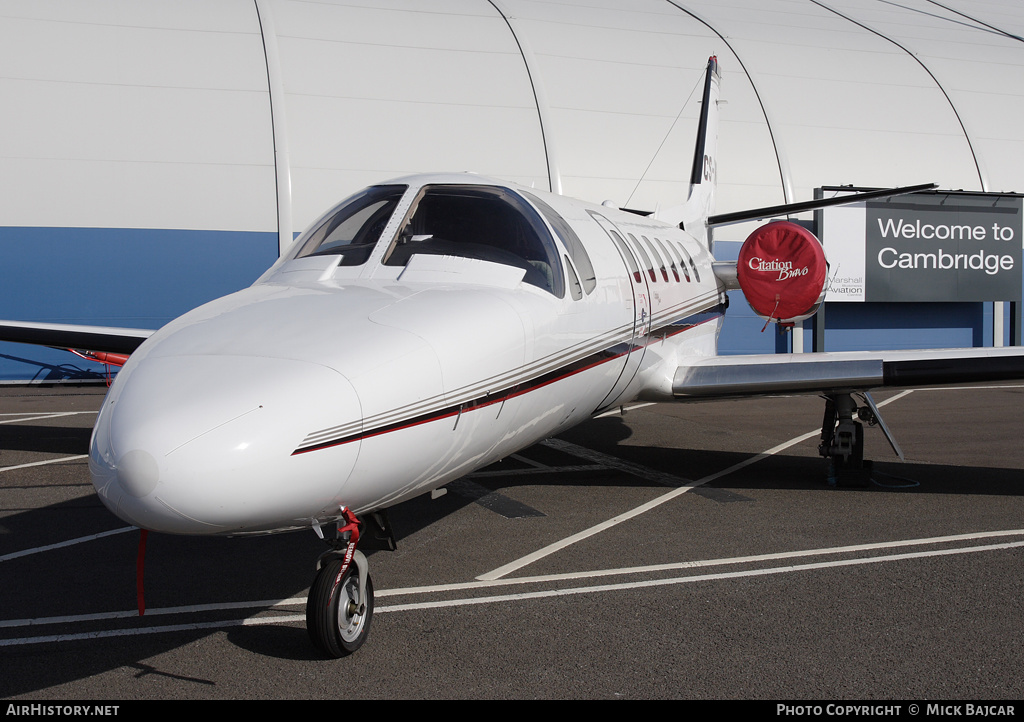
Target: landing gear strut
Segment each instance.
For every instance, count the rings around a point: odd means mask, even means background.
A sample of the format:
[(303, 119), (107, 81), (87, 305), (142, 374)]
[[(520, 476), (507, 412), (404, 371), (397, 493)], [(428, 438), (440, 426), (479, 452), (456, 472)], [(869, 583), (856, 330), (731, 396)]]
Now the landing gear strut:
[(863, 425), (852, 418), (857, 410), (855, 401), (850, 394), (834, 394), (826, 397), (826, 405), (822, 424), (821, 443), (819, 447), (819, 454), (830, 459), (838, 466), (858, 468), (863, 464)]
[(339, 525), (334, 539), (328, 542), (333, 548), (320, 557), (317, 564), (318, 570), (307, 599), (306, 616), (307, 631), (314, 645), (325, 655), (336, 658), (348, 655), (360, 648), (369, 634), (373, 611), (373, 585), (368, 570), (368, 563), (362, 552), (356, 549), (362, 524), (348, 508), (342, 508), (345, 525)]
[(879, 426), (895, 452), (901, 460), (905, 460), (903, 453), (883, 420), (873, 399), (869, 393), (863, 391), (862, 396), (866, 406), (859, 407), (850, 393), (838, 393), (827, 395), (819, 450), (819, 454), (829, 460), (829, 484), (867, 485), (872, 469), (872, 461), (864, 459), (864, 428), (861, 420), (871, 426)]
[(819, 454), (829, 460), (828, 477), (829, 484), (852, 485), (866, 485), (869, 479), (872, 463), (864, 460), (864, 428), (858, 419), (861, 415), (854, 400), (850, 394), (834, 394), (826, 397), (826, 405), (822, 424), (821, 443), (819, 447)]

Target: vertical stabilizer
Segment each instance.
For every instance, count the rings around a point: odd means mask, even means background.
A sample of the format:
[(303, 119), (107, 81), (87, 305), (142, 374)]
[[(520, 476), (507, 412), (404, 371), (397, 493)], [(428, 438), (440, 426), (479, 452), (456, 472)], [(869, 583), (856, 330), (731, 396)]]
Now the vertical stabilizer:
[(661, 220), (679, 225), (705, 244), (709, 241), (706, 219), (714, 210), (715, 191), (717, 183), (717, 151), (719, 118), (720, 76), (717, 58), (713, 55), (708, 62), (704, 86), (701, 110), (691, 172), (689, 196), (686, 203), (660, 211), (655, 216)]

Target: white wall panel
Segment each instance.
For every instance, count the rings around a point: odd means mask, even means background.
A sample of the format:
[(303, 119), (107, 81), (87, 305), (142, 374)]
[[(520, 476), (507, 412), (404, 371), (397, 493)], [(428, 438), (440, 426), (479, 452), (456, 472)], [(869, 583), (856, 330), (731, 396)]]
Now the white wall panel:
[[(700, 78), (708, 55), (718, 54), (723, 74), (719, 212), (782, 202), (787, 183), (793, 200), (807, 198), (816, 184), (880, 185), (932, 181), (951, 188), (980, 188), (979, 165), (991, 190), (1020, 190), (1024, 151), (1024, 43), (1004, 33), (1024, 33), (1024, 6), (1012, 0), (945, 0), (946, 8), (927, 1), (827, 0), (820, 5), (804, 0), (495, 0), (317, 0), (267, 0), (279, 44), (295, 232), (340, 197), (368, 183), (419, 170), (468, 170), (547, 187), (545, 136), (567, 194), (649, 208), (675, 202), (686, 192), (700, 88), (675, 117)], [(255, 3), (251, 0), (183, 0), (141, 3), (130, 0), (0, 0), (0, 89), (6, 102), (0, 148), (5, 206), (2, 224), (270, 230), (276, 226), (274, 160), (267, 73)], [(546, 105), (539, 108), (513, 29), (523, 43)], [(508, 12), (512, 29), (494, 6)]]
[[(1024, 5), (1016, 0), (942, 0), (941, 4), (950, 11), (950, 16), (958, 18), (962, 20), (967, 19), (983, 23), (990, 27), (1024, 38)], [(935, 4), (929, 3), (930, 8), (924, 9), (938, 12)], [(915, 0), (912, 5), (918, 8), (921, 0)]]
[[(907, 49), (929, 72), (948, 97), (945, 102), (954, 108), (962, 127), (960, 131), (970, 143), (987, 191), (1009, 190), (1021, 186), (1019, 179), (1021, 157), (1012, 140), (1019, 136), (1021, 102), (1024, 97), (1024, 58), (1022, 42), (976, 20), (971, 8), (964, 8), (966, 15), (922, 0), (891, 5), (863, 0), (847, 0), (843, 12), (869, 28)], [(921, 107), (916, 120), (921, 121), (928, 118), (927, 109)], [(1002, 151), (993, 151), (1001, 145), (1001, 141), (1007, 142)], [(973, 188), (980, 188), (980, 180)]]
[(469, 170), (547, 188), (547, 176), (540, 122), (526, 66), (507, 23), (488, 2), (408, 2), (390, 2), (384, 7), (362, 3), (275, 2), (274, 9), (284, 81), (290, 145), (294, 230), (298, 231), (330, 205), (369, 182), (377, 182), (413, 172), (437, 170)]
[(749, 69), (773, 124), (774, 137), (787, 161), (795, 200), (810, 199), (814, 187), (824, 184), (890, 185), (932, 181), (970, 183), (973, 159), (953, 109), (922, 67), (901, 49), (838, 15), (809, 2), (756, 2), (732, 0), (726, 4), (699, 2), (711, 23), (721, 28)]
[(271, 129), (262, 43), (253, 3), (8, 2), (0, 4), (0, 90), (5, 100), (4, 134), (0, 134), (0, 157), (5, 159), (4, 185), (10, 188), (3, 225), (162, 228), (221, 230), (274, 230), (276, 223)]
[[(686, 198), (703, 74), (709, 55), (719, 54), (731, 103), (723, 113), (723, 128), (739, 122), (746, 131), (765, 137), (764, 119), (737, 63), (732, 62), (725, 44), (700, 23), (666, 2), (602, 3), (603, 7), (511, 0), (507, 3), (536, 54), (550, 106), (550, 141), (557, 149), (565, 193), (597, 201), (609, 200), (634, 207), (652, 209), (658, 205), (673, 205)], [(770, 173), (774, 160), (768, 144), (768, 151), (734, 157), (730, 149), (727, 162), (734, 168), (766, 167)]]
[(230, 165), (208, 166), (180, 163), (123, 162), (67, 159), (15, 158), (5, 160), (0, 180), (4, 225), (91, 228), (187, 229), (198, 230), (274, 231), (276, 226), (272, 177), (249, 166)]

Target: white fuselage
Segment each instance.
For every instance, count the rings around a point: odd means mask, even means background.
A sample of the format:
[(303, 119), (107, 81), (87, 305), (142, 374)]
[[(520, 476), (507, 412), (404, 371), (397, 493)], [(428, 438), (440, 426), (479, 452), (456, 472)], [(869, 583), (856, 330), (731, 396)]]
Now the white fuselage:
[[(672, 375), (685, 357), (714, 354), (725, 293), (712, 272), (708, 249), (677, 228), (644, 217), (472, 176), (415, 176), (390, 182), (405, 189), (365, 261), (346, 266), (343, 253), (294, 257), (317, 224), (253, 286), (193, 310), (157, 332), (134, 353), (113, 384), (97, 420), (89, 456), (94, 483), (102, 500), (117, 515), (141, 528), (182, 534), (242, 534), (308, 527), (337, 520), (341, 505), (362, 512), (383, 508), (435, 488), (586, 419), (598, 411), (637, 397), (670, 398)], [(414, 252), (400, 265), (388, 259), (424, 188), (442, 188), (446, 185), (502, 189), (545, 204), (573, 230), (593, 267), (593, 280), (581, 280), (580, 248), (567, 248), (548, 214), (544, 225), (555, 243), (545, 271), (562, 275), (561, 295), (522, 280), (531, 270), (480, 257)], [(403, 242), (428, 244), (437, 240), (423, 233)]]

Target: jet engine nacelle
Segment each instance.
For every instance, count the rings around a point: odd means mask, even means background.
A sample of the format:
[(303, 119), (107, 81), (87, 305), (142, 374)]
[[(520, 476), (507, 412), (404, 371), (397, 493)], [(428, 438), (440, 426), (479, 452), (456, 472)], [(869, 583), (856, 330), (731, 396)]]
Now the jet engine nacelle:
[(822, 246), (814, 234), (796, 223), (777, 221), (762, 226), (749, 235), (741, 248), (736, 267), (737, 281), (752, 309), (762, 318), (785, 325), (791, 325), (814, 314), (824, 297), (827, 274), (827, 265)]

